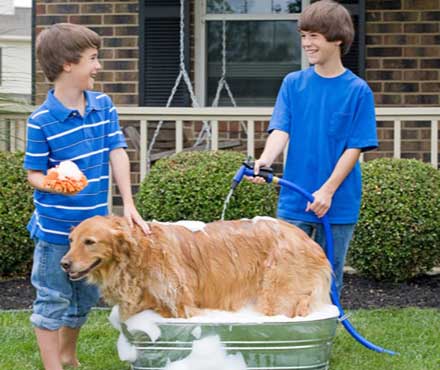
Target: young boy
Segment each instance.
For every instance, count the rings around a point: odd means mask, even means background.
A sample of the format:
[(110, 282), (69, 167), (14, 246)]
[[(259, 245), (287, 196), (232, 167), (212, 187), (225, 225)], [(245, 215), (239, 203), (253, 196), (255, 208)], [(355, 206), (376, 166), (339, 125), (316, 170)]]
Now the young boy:
[[(312, 67), (304, 70), (288, 74), (283, 82), (278, 95), (269, 127), (270, 134), (261, 157), (255, 162), (255, 174), (263, 166), (270, 166), (290, 140), (283, 177), (312, 193), (315, 199), (311, 205), (300, 194), (285, 188), (281, 189), (278, 207), (278, 217), (298, 226), (311, 236), (325, 249), (325, 235), (319, 219), (328, 213), (334, 240), (335, 279), (339, 295), (342, 287), (343, 268), (347, 251), (359, 213), (361, 196), (361, 174), (358, 160), (360, 153), (377, 147), (376, 126), (373, 94), (366, 83), (342, 65), (341, 56), (349, 50), (354, 37), (354, 29), (350, 15), (342, 5), (330, 0), (322, 0), (314, 3), (305, 9), (299, 19), (302, 47)], [(265, 182), (262, 178), (251, 180), (258, 183)]]
[[(79, 366), (76, 354), (76, 345), (80, 327), (84, 324), (87, 314), (99, 297), (97, 288), (82, 281), (72, 282), (60, 267), (60, 261), (69, 248), (68, 236), (71, 228), (91, 216), (108, 214), (109, 163), (111, 164), (115, 180), (120, 190), (124, 204), (124, 215), (131, 224), (136, 223), (148, 234), (148, 226), (138, 213), (134, 205), (131, 192), (128, 156), (125, 151), (126, 143), (119, 126), (117, 111), (107, 95), (90, 91), (101, 65), (98, 60), (98, 52), (101, 41), (99, 36), (90, 29), (74, 24), (61, 23), (53, 25), (39, 34), (36, 44), (37, 58), (47, 78), (54, 83), (54, 89), (48, 92), (46, 100), (28, 119), (28, 138), (24, 166), (28, 173), (28, 180), (35, 189), (34, 196), (35, 210), (28, 225), (31, 236), (35, 242), (32, 283), (37, 290), (31, 320), (34, 327), (45, 370), (61, 370), (64, 365)], [(48, 190), (42, 185), (47, 170), (66, 160), (72, 160), (88, 178), (88, 186), (76, 194), (66, 194)]]

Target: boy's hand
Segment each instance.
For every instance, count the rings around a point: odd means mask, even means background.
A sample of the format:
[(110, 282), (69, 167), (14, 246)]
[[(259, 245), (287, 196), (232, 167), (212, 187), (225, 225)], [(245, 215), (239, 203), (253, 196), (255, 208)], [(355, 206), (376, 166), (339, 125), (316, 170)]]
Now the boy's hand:
[(315, 196), (314, 197), (314, 203), (307, 202), (306, 212), (309, 211), (313, 211), (318, 218), (322, 218), (328, 211), (331, 205), (333, 194), (332, 192), (323, 187), (322, 187), (311, 195)]
[[(260, 158), (261, 159), (256, 160), (254, 164), (254, 174), (257, 176), (261, 167), (270, 167), (271, 163), (265, 160)], [(264, 178), (263, 177), (255, 176), (256, 177), (248, 176), (244, 176), (245, 179), (255, 184), (265, 184), (266, 182)]]
[(141, 228), (145, 235), (148, 235), (152, 233), (148, 224), (140, 215), (137, 210), (134, 206), (124, 206), (124, 216), (127, 220), (131, 228), (132, 227), (136, 224)]
[(68, 191), (62, 190), (52, 189), (48, 187), (43, 190), (49, 193), (57, 194), (61, 195), (70, 196), (78, 194), (81, 190), (75, 191)]
[[(68, 190), (65, 186), (58, 186), (59, 180), (49, 179), (47, 177), (42, 171), (32, 170), (27, 170), (27, 178), (31, 186), (41, 191), (55, 194), (66, 195), (74, 195), (80, 192), (82, 189), (73, 189)], [(48, 184), (48, 181), (51, 182), (51, 185)]]
[(75, 163), (69, 160), (61, 161), (59, 165), (49, 169), (43, 179), (43, 188), (50, 192), (66, 195), (73, 195), (84, 189), (88, 184), (87, 179)]
[(56, 180), (49, 180), (45, 179), (43, 186), (45, 191), (56, 194), (67, 195), (74, 195), (78, 193), (85, 187), (83, 183), (79, 183), (68, 180), (62, 180), (64, 181)]

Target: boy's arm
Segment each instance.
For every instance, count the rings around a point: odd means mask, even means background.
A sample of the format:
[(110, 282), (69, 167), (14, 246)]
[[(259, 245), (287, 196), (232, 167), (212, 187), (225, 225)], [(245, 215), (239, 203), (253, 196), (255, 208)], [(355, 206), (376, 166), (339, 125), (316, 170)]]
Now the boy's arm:
[(319, 218), (323, 217), (327, 212), (331, 206), (332, 198), (334, 194), (341, 184), (351, 171), (358, 160), (361, 152), (361, 149), (351, 148), (346, 150), (339, 159), (331, 175), (327, 180), (313, 195), (315, 199), (313, 203), (308, 202), (307, 204), (306, 211), (312, 210)]
[(123, 148), (116, 148), (110, 152), (110, 160), (113, 176), (121, 194), (124, 206), (124, 216), (128, 221), (131, 226), (135, 223), (139, 225), (145, 234), (149, 234), (151, 232), (149, 226), (142, 218), (138, 212), (134, 204), (131, 190), (130, 171), (130, 165), (128, 156)]
[(73, 195), (77, 193), (75, 192), (68, 193), (59, 191), (44, 186), (45, 177), (46, 177), (42, 171), (34, 170), (27, 170), (27, 179), (30, 185), (36, 189), (37, 189), (44, 192), (56, 194), (69, 195)]
[(45, 176), (43, 172), (42, 171), (32, 170), (27, 170), (27, 179), (31, 186), (41, 191), (43, 191), (47, 192), (49, 190), (43, 187), (43, 185)]
[[(289, 139), (289, 135), (287, 132), (275, 129), (270, 134), (267, 139), (264, 150), (262, 154), (259, 159), (255, 161), (254, 168), (254, 173), (258, 174), (260, 168), (265, 166), (270, 167), (279, 154), (283, 151)], [(260, 177), (253, 178), (251, 177), (247, 177), (245, 178), (255, 183), (265, 183), (264, 179)]]

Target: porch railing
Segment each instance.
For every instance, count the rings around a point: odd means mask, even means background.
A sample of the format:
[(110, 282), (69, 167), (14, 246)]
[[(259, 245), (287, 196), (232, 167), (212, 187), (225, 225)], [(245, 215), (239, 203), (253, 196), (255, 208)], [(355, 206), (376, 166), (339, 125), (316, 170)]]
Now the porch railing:
[[(204, 121), (209, 122), (211, 129), (210, 149), (215, 150), (219, 149), (219, 122), (238, 121), (243, 123), (247, 126), (246, 145), (248, 155), (254, 156), (255, 150), (255, 122), (269, 120), (272, 113), (272, 108), (250, 107), (231, 108), (227, 107), (213, 108), (208, 107), (200, 108), (173, 108), (151, 107), (119, 107), (118, 110), (121, 121), (139, 122), (139, 139), (140, 181), (147, 175), (148, 128), (151, 123), (163, 120), (175, 125), (175, 153), (184, 150), (184, 127), (183, 122), (194, 121)], [(394, 158), (400, 158), (402, 153), (402, 122), (411, 121), (421, 121), (430, 123), (430, 163), (434, 168), (438, 168), (438, 155), (440, 108), (432, 107), (386, 107), (376, 109), (377, 122), (393, 122), (393, 154)], [(25, 149), (26, 119), (30, 112), (13, 114), (0, 114), (0, 150), (8, 150), (12, 151)]]
[[(256, 121), (268, 121), (272, 113), (272, 108), (263, 108), (259, 107), (253, 108), (173, 108), (151, 107), (118, 107), (120, 120), (138, 121), (140, 125), (140, 151), (141, 169), (144, 177), (147, 163), (148, 124), (154, 121), (164, 120), (175, 123), (175, 152), (183, 151), (183, 121), (208, 121), (211, 126), (212, 134), (210, 142), (211, 150), (219, 149), (218, 122), (237, 121), (244, 122), (247, 127), (247, 154), (253, 156), (255, 151), (254, 137)], [(438, 165), (438, 123), (440, 119), (440, 108), (432, 107), (383, 107), (375, 109), (377, 121), (386, 121), (393, 122), (394, 140), (394, 158), (401, 158), (401, 140), (402, 122), (409, 121), (421, 121), (430, 122), (431, 128), (431, 163), (436, 169)], [(15, 114), (0, 114), (0, 150), (24, 150), (26, 137), (26, 120), (30, 112), (24, 112)]]

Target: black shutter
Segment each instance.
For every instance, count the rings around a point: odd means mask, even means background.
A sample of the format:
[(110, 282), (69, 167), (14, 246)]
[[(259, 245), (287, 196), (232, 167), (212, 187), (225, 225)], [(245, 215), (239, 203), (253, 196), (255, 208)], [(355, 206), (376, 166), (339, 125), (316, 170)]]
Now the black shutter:
[[(165, 106), (167, 102), (179, 72), (180, 56), (180, 0), (141, 0), (140, 5), (140, 77), (139, 86), (140, 106)], [(190, 99), (185, 85), (182, 79), (172, 102), (171, 106), (188, 106)], [(185, 0), (185, 12), (184, 47), (186, 68), (189, 73), (189, 20), (188, 1)]]
[(342, 0), (338, 1), (347, 8), (352, 16), (355, 32), (355, 38), (351, 47), (348, 53), (342, 57), (343, 65), (359, 76), (363, 78), (365, 77), (365, 0)]

